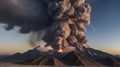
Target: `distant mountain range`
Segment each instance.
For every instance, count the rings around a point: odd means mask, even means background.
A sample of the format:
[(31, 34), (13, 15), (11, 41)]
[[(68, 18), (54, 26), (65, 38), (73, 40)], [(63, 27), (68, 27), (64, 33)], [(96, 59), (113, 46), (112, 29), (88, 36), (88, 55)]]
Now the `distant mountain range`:
[(120, 58), (120, 55), (116, 54), (115, 56), (119, 58)]
[(2, 59), (2, 61), (10, 61), (15, 62), (19, 64), (28, 65), (55, 65), (53, 66), (68, 65), (83, 66), (89, 66), (87, 65), (92, 66), (110, 66), (108, 65), (116, 66), (120, 65), (120, 58), (117, 57), (101, 51), (90, 48), (79, 49), (79, 48), (71, 52), (67, 53), (59, 53), (54, 51), (42, 52), (38, 51), (37, 49), (33, 49), (21, 54), (22, 53), (17, 53), (13, 55)]
[(45, 52), (41, 52), (38, 50), (37, 49), (37, 48), (34, 49), (26, 51), (28, 52), (22, 53), (16, 53), (16, 54), (0, 59), (3, 61), (7, 61), (20, 62), (27, 60), (35, 59), (40, 57), (53, 56), (59, 58), (67, 54), (62, 54), (57, 52), (51, 51)]
[(35, 49), (32, 50), (30, 50), (24, 53), (17, 53), (11, 56), (8, 56), (8, 57), (1, 59), (4, 61), (8, 61), (21, 62), (26, 60), (33, 59), (43, 56), (45, 56), (40, 54), (42, 53)]
[(11, 55), (0, 55), (0, 59), (5, 58)]

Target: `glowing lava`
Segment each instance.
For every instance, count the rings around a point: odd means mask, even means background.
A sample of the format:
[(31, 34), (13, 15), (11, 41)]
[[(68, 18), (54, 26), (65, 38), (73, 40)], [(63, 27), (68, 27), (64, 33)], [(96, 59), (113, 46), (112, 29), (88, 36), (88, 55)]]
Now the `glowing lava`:
[(63, 51), (64, 50), (61, 49), (57, 50), (57, 52), (62, 53)]

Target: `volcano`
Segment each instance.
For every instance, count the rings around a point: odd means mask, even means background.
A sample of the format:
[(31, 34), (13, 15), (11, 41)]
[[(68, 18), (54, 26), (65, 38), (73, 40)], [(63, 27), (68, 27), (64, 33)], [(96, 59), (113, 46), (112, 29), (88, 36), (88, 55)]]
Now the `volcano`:
[[(60, 66), (69, 65), (82, 66), (88, 66), (86, 65), (95, 66), (100, 66), (100, 64), (95, 61), (91, 59), (86, 58), (88, 57), (80, 56), (82, 55), (75, 53), (77, 52), (71, 52), (69, 53), (65, 56), (63, 57), (58, 59), (58, 58), (50, 56), (42, 58), (39, 58), (29, 61), (22, 62), (21, 64), (25, 64), (25, 65), (29, 64), (34, 65), (49, 65)], [(83, 59), (84, 59), (84, 60), (83, 61)]]
[[(4, 7), (0, 6), (1, 9), (3, 10), (1, 14), (3, 19), (4, 20), (1, 21), (6, 20), (10, 22), (1, 22), (9, 25), (5, 27), (7, 29), (5, 30), (10, 30), (14, 28), (14, 26), (18, 26), (21, 27), (20, 31), (18, 32), (22, 33), (26, 33), (33, 32), (33, 33), (30, 38), (30, 44), (34, 45), (42, 40), (47, 44), (44, 46), (40, 46), (34, 49), (33, 49), (21, 54), (22, 53), (17, 53), (11, 56), (7, 57), (1, 60), (8, 61), (12, 61), (18, 63), (16, 64), (29, 65), (43, 65), (62, 66), (70, 66), (68, 65), (77, 66), (119, 66), (120, 64), (120, 58), (118, 58), (114, 56), (109, 54), (92, 48), (88, 45), (87, 38), (85, 34), (86, 30), (85, 26), (90, 24), (90, 20), (91, 6), (83, 0), (25, 0), (27, 1), (21, 0), (16, 0), (14, 3), (14, 0), (9, 0), (9, 2), (7, 2), (8, 5), (12, 4), (14, 5), (16, 9), (14, 10), (13, 6), (9, 6)], [(2, 4), (1, 2), (0, 5), (5, 5), (6, 3), (6, 1), (2, 0), (0, 1), (5, 3)], [(41, 33), (42, 30), (46, 31), (43, 36)], [(28, 12), (31, 10), (33, 13)], [(5, 12), (10, 12), (8, 13), (3, 13)], [(18, 12), (15, 11), (19, 10)], [(8, 18), (9, 15), (10, 18)], [(6, 8), (11, 8), (9, 9)], [(42, 16), (43, 14), (43, 18)], [(11, 19), (11, 23), (10, 21)]]
[[(120, 64), (120, 58), (117, 57), (107, 53), (97, 50), (90, 48), (85, 48), (83, 49), (82, 50), (82, 51), (79, 49), (74, 50), (70, 52), (64, 53), (60, 53), (55, 51), (41, 52), (39, 50), (35, 49), (33, 49), (21, 54), (22, 53), (17, 53), (13, 55), (2, 59), (4, 61), (9, 61), (17, 63), (15, 64), (28, 65), (40, 65), (44, 66), (42, 65), (55, 66), (66, 66), (70, 65), (75, 66), (119, 66)], [(33, 52), (35, 53), (32, 53)]]

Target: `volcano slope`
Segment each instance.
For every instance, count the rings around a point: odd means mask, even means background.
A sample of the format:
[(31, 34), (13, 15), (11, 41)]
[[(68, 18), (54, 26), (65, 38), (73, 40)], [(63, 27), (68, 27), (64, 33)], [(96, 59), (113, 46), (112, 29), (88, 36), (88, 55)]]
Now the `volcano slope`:
[[(75, 50), (68, 53), (56, 53), (56, 51), (54, 55), (50, 55), (42, 56), (41, 58), (41, 56), (37, 58), (33, 59), (25, 60), (19, 63), (19, 64), (28, 65), (46, 65), (50, 66), (48, 65), (53, 66), (66, 66), (70, 65), (75, 66), (119, 66), (120, 64), (120, 58), (118, 58), (114, 56), (104, 52), (100, 51), (90, 48), (88, 48), (92, 50), (88, 52), (90, 53), (86, 53), (86, 52), (85, 50), (80, 52), (78, 49)], [(58, 55), (59, 55), (62, 54), (61, 57), (55, 56)], [(93, 54), (89, 52), (94, 52)]]
[(71, 65), (78, 66), (98, 66), (103, 65), (99, 63), (94, 60), (91, 59), (81, 55), (76, 52), (71, 52), (69, 53), (65, 56), (61, 58), (57, 58), (52, 56), (49, 56), (41, 58), (37, 58), (32, 60), (28, 60), (21, 63), (21, 64), (28, 65), (46, 65), (59, 66)]

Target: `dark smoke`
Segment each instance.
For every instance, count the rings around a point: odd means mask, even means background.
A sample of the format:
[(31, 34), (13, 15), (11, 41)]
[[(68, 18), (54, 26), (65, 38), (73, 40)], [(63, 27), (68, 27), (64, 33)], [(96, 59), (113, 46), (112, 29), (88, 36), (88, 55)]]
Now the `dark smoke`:
[(86, 0), (0, 0), (0, 23), (4, 23), (8, 25), (4, 28), (7, 30), (10, 30), (14, 28), (14, 26), (18, 26), (22, 28), (18, 31), (21, 33), (30, 33), (31, 31), (30, 41), (29, 39), (30, 44), (35, 45), (37, 45), (35, 44), (43, 39), (47, 44), (48, 45), (52, 45), (52, 47), (57, 49), (61, 49), (65, 48), (69, 46), (81, 47), (85, 44), (87, 43), (87, 39), (84, 33), (86, 31), (85, 24), (90, 24), (90, 16), (91, 8), (89, 4), (83, 2)]
[(22, 28), (18, 31), (21, 33), (28, 33), (32, 31), (38, 31), (46, 28), (51, 25), (51, 21), (49, 20), (50, 18), (47, 11), (45, 6), (44, 5), (40, 0), (0, 0), (0, 23), (3, 23), (8, 24), (5, 28), (6, 30), (10, 30), (14, 28), (14, 26), (18, 26)]

